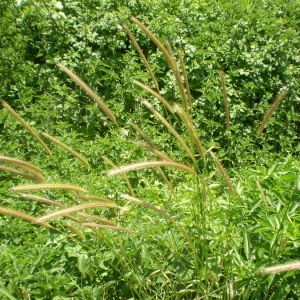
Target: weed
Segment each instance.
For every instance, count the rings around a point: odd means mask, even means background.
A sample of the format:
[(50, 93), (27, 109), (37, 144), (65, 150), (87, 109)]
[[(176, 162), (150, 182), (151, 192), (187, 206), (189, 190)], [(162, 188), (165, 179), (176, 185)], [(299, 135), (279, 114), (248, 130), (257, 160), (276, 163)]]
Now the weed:
[[(160, 102), (159, 106), (141, 96), (140, 102), (149, 110), (152, 119), (156, 118), (160, 127), (164, 127), (165, 133), (172, 142), (172, 150), (169, 154), (135, 123), (130, 122), (130, 132), (136, 133), (144, 140), (132, 142), (143, 150), (146, 160), (120, 165), (104, 155), (103, 160), (113, 168), (102, 177), (122, 176), (129, 194), (119, 191), (111, 197), (95, 195), (80, 185), (47, 181), (42, 170), (29, 162), (0, 155), (1, 169), (15, 175), (19, 175), (36, 183), (18, 185), (11, 188), (11, 192), (31, 201), (46, 204), (48, 208), (46, 214), (36, 216), (1, 206), (0, 212), (50, 229), (66, 236), (71, 231), (79, 252), (71, 253), (68, 247), (69, 256), (77, 258), (78, 269), (84, 280), (104, 282), (102, 296), (109, 294), (114, 297), (146, 299), (150, 298), (165, 299), (220, 299), (272, 297), (277, 290), (281, 279), (291, 289), (286, 293), (294, 296), (297, 285), (283, 277), (278, 281), (266, 280), (256, 273), (262, 267), (261, 274), (299, 269), (299, 262), (267, 269), (264, 265), (281, 259), (294, 248), (290, 244), (296, 235), (291, 233), (296, 225), (295, 203), (286, 203), (289, 195), (283, 187), (270, 195), (279, 203), (273, 203), (264, 187), (264, 182), (273, 180), (271, 169), (267, 175), (263, 170), (247, 182), (248, 186), (243, 186), (242, 171), (234, 178), (230, 177), (234, 170), (226, 170), (214, 147), (208, 148), (211, 142), (201, 139), (194, 118), (193, 104), (188, 77), (182, 53), (174, 53), (169, 43), (164, 44), (150, 29), (133, 16), (132, 21), (152, 41), (162, 54), (175, 80), (180, 102), (174, 104), (165, 98), (159, 89), (159, 81), (127, 23), (123, 26), (151, 77), (155, 89), (137, 80), (133, 82)], [(74, 80), (97, 104), (106, 117), (112, 122), (115, 134), (119, 129), (118, 118), (87, 84), (68, 68), (58, 61), (57, 66)], [(41, 134), (81, 161), (91, 175), (83, 186), (97, 180), (96, 175), (99, 169), (92, 173), (93, 166), (79, 153), (47, 133)], [(2, 99), (2, 104), (18, 122), (22, 124), (47, 152), (51, 152), (36, 132)], [(231, 130), (227, 92), (225, 82), (225, 73), (220, 71), (225, 110), (227, 131)], [(257, 132), (260, 135), (285, 94), (280, 94), (267, 113)], [(134, 184), (130, 173), (137, 172), (137, 179), (150, 184)], [(9, 292), (0, 285), (0, 292), (10, 298)], [(21, 169), (21, 171), (3, 165), (10, 164)], [(291, 170), (295, 173), (296, 168), (292, 160)], [(256, 173), (245, 170), (245, 176)], [(66, 205), (61, 203), (62, 199), (72, 204)], [(148, 130), (147, 121), (141, 125)], [(117, 181), (112, 181), (112, 191)], [(151, 169), (158, 171), (157, 177)], [(160, 192), (165, 199), (160, 199)], [(59, 209), (53, 211), (52, 206)], [(290, 177), (287, 183), (290, 187)]]

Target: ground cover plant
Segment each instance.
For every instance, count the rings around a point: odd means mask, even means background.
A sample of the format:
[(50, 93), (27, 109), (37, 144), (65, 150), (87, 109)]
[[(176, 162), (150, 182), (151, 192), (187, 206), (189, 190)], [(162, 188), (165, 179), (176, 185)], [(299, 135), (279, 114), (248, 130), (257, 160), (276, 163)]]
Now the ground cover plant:
[[(112, 1), (102, 4), (109, 12), (102, 23), (96, 18), (100, 6), (89, 3), (86, 8), (74, 0), (36, 6), (34, 0), (11, 5), (6, 18), (18, 11), (24, 15), (19, 20), (24, 26), (26, 45), (18, 45), (24, 56), (11, 58), (0, 66), (6, 70), (17, 66), (16, 78), (3, 78), (1, 124), (1, 267), (0, 294), (9, 299), (153, 299), (273, 299), (296, 298), (299, 293), (299, 127), (299, 87), (297, 80), (299, 56), (293, 47), (286, 49), (287, 42), (296, 47), (297, 41), (285, 37), (296, 37), (298, 5), (291, 1), (287, 7), (280, 2), (246, 1), (242, 4), (209, 2), (198, 4), (194, 1), (163, 3), (155, 7), (145, 0), (143, 10), (136, 1), (129, 1), (122, 8)], [(21, 29), (12, 25), (5, 32), (2, 44), (7, 56), (12, 50), (6, 44)], [(99, 26), (98, 31), (83, 30), (80, 22), (90, 18), (89, 26)], [(267, 3), (270, 16), (276, 25), (266, 27), (265, 12)], [(196, 34), (199, 16), (205, 20), (202, 34)], [(223, 25), (234, 28), (230, 34), (222, 30)], [(42, 23), (41, 18), (55, 12), (47, 22)], [(204, 40), (206, 49), (195, 50)], [(281, 32), (277, 40), (273, 33), (280, 28)], [(244, 19), (234, 13), (234, 9), (243, 14)], [(102, 56), (95, 56), (95, 48), (100, 51)], [(190, 14), (189, 26), (183, 25)], [(64, 27), (65, 36), (57, 34)]]

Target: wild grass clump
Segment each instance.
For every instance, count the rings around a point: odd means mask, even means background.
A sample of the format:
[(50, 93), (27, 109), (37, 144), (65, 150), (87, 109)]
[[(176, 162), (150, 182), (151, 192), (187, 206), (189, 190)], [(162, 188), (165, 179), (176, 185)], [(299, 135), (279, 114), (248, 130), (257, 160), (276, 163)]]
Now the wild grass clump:
[[(259, 172), (247, 181), (242, 179), (252, 174), (246, 169), (235, 175), (236, 170), (226, 170), (222, 161), (223, 151), (203, 138), (204, 134), (194, 123), (195, 110), (182, 51), (176, 52), (169, 42), (163, 43), (147, 26), (132, 16), (131, 21), (149, 38), (160, 51), (175, 79), (178, 99), (167, 100), (161, 92), (155, 73), (128, 24), (123, 26), (152, 80), (149, 84), (136, 80), (132, 82), (147, 92), (150, 98), (140, 97), (139, 101), (150, 113), (153, 122), (163, 128), (172, 143), (172, 152), (166, 152), (147, 131), (147, 119), (141, 125), (129, 122), (130, 137), (127, 145), (134, 145), (141, 149), (147, 158), (120, 165), (108, 156), (102, 156), (103, 161), (110, 166), (110, 170), (100, 170), (81, 154), (48, 133), (42, 132), (41, 136), (52, 142), (81, 162), (87, 168), (79, 176), (88, 176), (83, 186), (76, 184), (52, 181), (40, 168), (29, 162), (2, 155), (0, 168), (14, 176), (18, 175), (30, 182), (12, 187), (10, 191), (21, 198), (47, 205), (45, 214), (29, 214), (12, 208), (0, 207), (0, 213), (28, 221), (63, 234), (71, 234), (77, 236), (76, 244), (87, 251), (85, 258), (89, 257), (90, 263), (78, 257), (78, 267), (84, 279), (101, 282), (102, 296), (109, 295), (115, 297), (145, 299), (205, 299), (264, 298), (273, 297), (275, 291), (279, 290), (278, 282), (289, 281), (282, 277), (277, 281), (272, 277), (263, 277), (269, 274), (299, 269), (299, 261), (270, 268), (265, 267), (294, 256), (292, 243), (294, 236), (291, 232), (296, 228), (296, 203), (283, 188), (272, 193), (264, 188), (264, 183), (281, 173), (270, 170)], [(114, 134), (123, 129), (116, 116), (105, 102), (77, 75), (62, 63), (57, 61), (57, 66), (78, 84), (96, 103), (104, 114), (111, 122)], [(95, 176), (100, 173), (104, 180), (119, 175), (124, 182), (123, 191), (115, 191), (113, 182), (110, 188), (113, 195), (99, 195), (89, 191), (89, 183), (96, 181)], [(43, 148), (49, 156), (52, 152), (34, 129), (2, 99), (3, 106), (32, 136)], [(220, 71), (221, 86), (223, 94), (226, 119), (225, 128), (231, 130), (230, 111), (224, 71)], [(280, 94), (265, 116), (257, 132), (261, 134), (286, 92)], [(292, 280), (286, 295), (294, 295), (296, 287)], [(286, 166), (295, 172), (295, 165), (289, 166), (287, 161)], [(295, 273), (287, 273), (292, 279)], [(62, 161), (60, 167), (64, 168)]]

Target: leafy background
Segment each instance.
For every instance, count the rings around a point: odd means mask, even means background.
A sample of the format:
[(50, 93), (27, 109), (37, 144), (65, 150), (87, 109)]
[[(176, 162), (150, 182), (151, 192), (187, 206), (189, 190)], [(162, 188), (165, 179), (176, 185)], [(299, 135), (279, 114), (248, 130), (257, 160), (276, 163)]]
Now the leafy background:
[[(59, 149), (55, 149), (55, 156), (47, 157), (20, 125), (15, 122), (4, 109), (0, 111), (0, 138), (1, 154), (29, 160), (47, 170), (47, 176), (52, 179), (87, 186), (96, 194), (114, 196), (127, 191), (120, 179), (102, 176), (108, 166), (101, 158), (104, 154), (119, 165), (148, 158), (146, 153), (128, 140), (135, 135), (130, 130), (130, 121), (136, 121), (164, 151), (181, 160), (181, 154), (174, 145), (172, 137), (162, 125), (155, 123), (151, 115), (143, 108), (138, 99), (146, 94), (132, 82), (134, 78), (151, 84), (145, 69), (122, 27), (122, 22), (126, 22), (134, 34), (155, 72), (163, 95), (175, 103), (180, 101), (172, 75), (158, 50), (140, 30), (129, 22), (129, 17), (134, 16), (142, 21), (165, 42), (169, 41), (174, 49), (183, 50), (193, 101), (193, 118), (206, 147), (214, 147), (237, 187), (239, 195), (232, 206), (224, 206), (223, 216), (220, 210), (212, 207), (210, 218), (217, 217), (220, 223), (230, 218), (232, 226), (225, 232), (215, 224), (214, 228), (220, 239), (232, 240), (232, 244), (222, 245), (221, 250), (228, 249), (228, 258), (220, 252), (218, 243), (210, 243), (211, 256), (233, 261), (227, 269), (214, 269), (219, 285), (229, 273), (236, 282), (235, 288), (239, 297), (261, 297), (264, 293), (270, 297), (291, 297), (299, 292), (298, 273), (266, 278), (255, 273), (263, 265), (299, 258), (299, 210), (297, 204), (299, 193), (294, 189), (299, 175), (299, 94), (300, 56), (299, 51), (300, 3), (296, 1), (178, 1), (69, 1), (7, 1), (0, 2), (0, 95), (34, 127), (58, 137), (87, 157), (93, 168), (87, 170)], [(124, 226), (139, 228), (136, 237), (112, 232), (102, 233), (103, 240), (87, 234), (88, 243), (80, 243), (69, 234), (58, 234), (6, 216), (0, 216), (1, 236), (0, 290), (13, 299), (63, 299), (70, 296), (80, 299), (147, 297), (175, 298), (192, 283), (193, 267), (182, 259), (181, 253), (185, 251), (186, 245), (164, 222), (157, 226), (157, 214), (136, 206), (126, 216), (116, 216), (104, 211), (105, 216), (118, 219)], [(140, 198), (149, 199), (153, 204), (167, 207), (169, 213), (178, 221), (187, 217), (184, 211), (193, 194), (186, 185), (190, 178), (182, 179), (178, 173), (169, 174), (180, 195), (180, 201), (170, 204), (170, 196), (156, 175), (147, 170), (130, 176)], [(62, 62), (88, 82), (114, 112), (123, 131), (115, 128), (83, 91), (56, 66), (55, 61)], [(35, 214), (47, 210), (43, 205), (21, 200), (8, 190), (23, 180), (1, 171), (0, 202), (5, 205)], [(257, 129), (265, 113), (279, 92), (286, 88), (288, 92), (262, 135), (256, 136)], [(226, 131), (224, 106), (219, 70), (224, 70), (231, 116), (231, 132)], [(214, 175), (215, 184), (211, 185), (213, 197), (221, 205), (226, 195), (218, 177)], [(269, 203), (267, 210), (261, 202), (256, 181), (262, 182)], [(278, 229), (283, 229), (282, 239), (278, 239)], [(222, 298), (225, 294), (215, 292), (214, 297)], [(288, 246), (274, 247), (277, 242)], [(189, 232), (195, 230), (192, 223)], [(149, 275), (158, 270), (158, 275)]]

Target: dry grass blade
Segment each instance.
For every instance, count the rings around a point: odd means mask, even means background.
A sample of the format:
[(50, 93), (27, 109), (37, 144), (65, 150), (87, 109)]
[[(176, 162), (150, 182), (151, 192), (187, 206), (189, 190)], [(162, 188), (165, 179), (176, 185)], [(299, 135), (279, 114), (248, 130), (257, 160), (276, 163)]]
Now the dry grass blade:
[(171, 193), (172, 193), (175, 197), (176, 193), (173, 186), (165, 173), (161, 167), (157, 167), (157, 169), (162, 178), (168, 187)]
[(114, 204), (108, 203), (90, 202), (92, 203), (88, 203), (75, 206), (50, 213), (46, 215), (42, 216), (38, 218), (37, 219), (38, 222), (42, 222), (59, 217), (64, 216), (66, 216), (73, 213), (87, 209), (100, 208), (100, 207), (105, 208), (111, 208), (120, 209), (120, 207)]
[(181, 75), (177, 66), (176, 60), (175, 59), (171, 51), (171, 49), (169, 45), (168, 44), (166, 48), (150, 29), (137, 19), (135, 17), (131, 17), (131, 20), (140, 27), (143, 31), (152, 41), (158, 48), (163, 54), (170, 68), (174, 73), (178, 87), (180, 92), (184, 107), (187, 113), (188, 111), (188, 105), (184, 88), (184, 85), (181, 78)]
[[(66, 206), (60, 203), (50, 199), (46, 198), (31, 194), (21, 194), (20, 197), (27, 199), (38, 201), (38, 202), (55, 206), (62, 208), (66, 208)], [(69, 219), (76, 222), (80, 223), (84, 222), (80, 220), (70, 216), (65, 216)]]
[(160, 175), (161, 176), (163, 180), (166, 184), (170, 190), (173, 195), (174, 195), (175, 197), (176, 193), (172, 184), (167, 176), (161, 167), (157, 167), (157, 170)]
[(210, 152), (210, 153), (214, 162), (217, 167), (217, 168), (222, 176), (228, 188), (230, 193), (233, 195), (235, 195), (235, 190), (231, 182), (230, 178), (227, 173), (225, 169), (215, 154), (211, 151)]
[(95, 223), (82, 223), (81, 225), (89, 228), (96, 229), (100, 228), (107, 229), (111, 229), (124, 232), (134, 233), (134, 231), (133, 230), (118, 226), (118, 225), (113, 226), (107, 225), (103, 225)]
[(226, 81), (224, 69), (223, 71), (221, 68), (220, 73), (220, 77), (222, 90), (224, 103), (225, 109), (226, 122), (226, 126), (227, 130), (230, 130), (230, 115), (229, 106), (228, 95), (226, 85)]
[[(134, 143), (146, 150), (149, 151), (150, 151), (156, 155), (159, 158), (163, 160), (167, 160), (172, 161), (172, 159), (168, 156), (162, 152), (160, 151), (155, 147), (148, 145), (146, 145), (138, 141), (135, 141)], [(156, 169), (157, 169), (162, 178), (169, 188), (173, 195), (175, 193), (174, 189), (161, 167), (157, 167)]]
[(177, 162), (171, 161), (160, 161), (154, 160), (156, 161), (149, 161), (136, 163), (119, 167), (111, 170), (107, 172), (108, 177), (109, 176), (113, 176), (128, 172), (145, 168), (154, 167), (164, 167), (162, 166), (168, 167), (172, 167), (176, 168), (180, 170), (183, 170), (195, 175), (196, 173), (192, 168), (186, 165)]
[(154, 153), (156, 155), (163, 160), (168, 160), (172, 161), (172, 159), (167, 155), (159, 150), (155, 144), (151, 139), (151, 138), (144, 133), (136, 124), (132, 123), (132, 126), (138, 133), (147, 143), (149, 145), (146, 145), (139, 141), (134, 141), (134, 143), (148, 151), (150, 151)]
[(146, 202), (142, 200), (125, 194), (121, 194), (120, 196), (124, 199), (129, 201), (132, 202), (142, 205), (158, 213), (164, 217), (165, 219), (174, 224), (176, 224), (175, 220), (170, 216), (167, 212), (160, 208)]
[(45, 182), (45, 178), (43, 177), (42, 173), (38, 172), (31, 168), (26, 166), (22, 166), (22, 170), (23, 169), (31, 174), (34, 179), (35, 182), (41, 183)]
[(136, 18), (135, 17), (131, 17), (131, 20), (140, 27), (143, 31), (152, 41), (159, 49), (162, 52), (166, 59), (170, 67), (172, 67), (172, 63), (169, 52), (166, 47), (164, 47), (160, 40), (159, 40), (151, 30)]
[(79, 85), (93, 100), (97, 103), (100, 108), (105, 114), (112, 122), (117, 123), (114, 115), (111, 111), (107, 106), (92, 89), (91, 87), (90, 87), (78, 76), (62, 64), (58, 62), (57, 65), (62, 71), (63, 71)]
[(12, 168), (1, 165), (0, 164), (0, 169), (4, 170), (5, 171), (13, 174), (18, 175), (25, 178), (30, 179), (30, 180), (39, 182), (41, 181), (37, 181), (36, 177), (33, 176), (29, 174), (24, 173)]
[(195, 161), (195, 159), (194, 155), (191, 150), (187, 145), (181, 136), (167, 120), (147, 101), (148, 100), (142, 99), (142, 103), (160, 120), (175, 137), (185, 150), (190, 158), (194, 161)]
[[(184, 61), (180, 52), (179, 55), (180, 60), (183, 71), (183, 81), (175, 58), (172, 52), (170, 44), (168, 42), (167, 47), (163, 46), (159, 39), (153, 34), (149, 28), (148, 28), (138, 20), (132, 16), (132, 21), (136, 23), (156, 45), (160, 49), (164, 55), (171, 69), (174, 73), (181, 97), (184, 109), (184, 119), (182, 118), (183, 116), (181, 114), (180, 116), (184, 122), (188, 125), (188, 129), (194, 126), (190, 126), (191, 122), (189, 112), (191, 105), (191, 97)], [(171, 112), (174, 113), (172, 105), (163, 97), (158, 93), (150, 88), (141, 83), (137, 81), (133, 81), (138, 85), (149, 92), (163, 103), (166, 108)], [(201, 143), (194, 129), (191, 133), (191, 138), (195, 143), (202, 158), (205, 159), (205, 152), (202, 147)], [(184, 146), (187, 151), (194, 162), (194, 156), (188, 147)], [(163, 117), (161, 115), (160, 120), (170, 129), (170, 124), (168, 125), (163, 121)], [(182, 144), (182, 139), (180, 139), (180, 143)], [(189, 119), (189, 122), (185, 121)], [(178, 139), (178, 136), (175, 137)]]
[(80, 238), (80, 239), (85, 240), (85, 236), (84, 233), (82, 233), (79, 229), (74, 226), (70, 224), (66, 224), (67, 227)]
[(269, 109), (265, 115), (262, 122), (261, 123), (257, 131), (257, 134), (260, 135), (263, 131), (265, 128), (267, 124), (270, 120), (273, 114), (281, 102), (285, 97), (286, 96), (288, 91), (286, 90), (285, 90), (278, 94), (274, 102)]
[[(192, 124), (189, 117), (183, 112), (181, 112), (181, 108), (179, 111), (179, 106), (177, 106), (173, 107), (165, 98), (158, 93), (147, 86), (136, 80), (134, 80), (134, 84), (135, 83), (144, 89), (149, 92), (163, 103), (163, 104), (171, 113), (175, 113), (173, 112), (176, 111), (181, 119), (186, 125), (189, 131), (192, 140), (197, 147), (202, 159), (205, 159), (205, 151), (204, 151), (201, 143), (197, 133)], [(162, 121), (163, 117), (161, 115), (160, 120)]]
[(22, 160), (7, 156), (0, 155), (0, 161), (8, 162), (12, 164), (20, 167), (23, 168), (24, 166), (30, 169), (32, 169), (36, 171), (36, 172), (43, 173), (43, 171), (38, 167), (28, 162)]
[(3, 207), (0, 207), (0, 213), (3, 214), (8, 215), (34, 223), (40, 225), (44, 226), (48, 228), (53, 228), (52, 226), (45, 222), (39, 222), (37, 218), (33, 217), (32, 216), (22, 212), (7, 208)]
[(77, 215), (84, 218), (88, 220), (91, 220), (96, 221), (103, 224), (111, 226), (116, 226), (116, 224), (114, 224), (114, 223), (102, 218), (98, 217), (94, 215), (87, 214), (82, 212), (77, 212)]
[(277, 266), (268, 267), (261, 269), (260, 272), (262, 274), (275, 274), (283, 272), (296, 270), (300, 270), (300, 260), (295, 260), (297, 261), (288, 262), (283, 264), (275, 265)]
[(151, 147), (156, 148), (157, 148), (155, 144), (149, 136), (144, 133), (140, 127), (136, 124), (132, 122), (131, 125), (137, 132)]
[(189, 107), (191, 108), (192, 104), (192, 97), (188, 80), (185, 64), (183, 57), (183, 54), (181, 49), (178, 53), (179, 55), (179, 59), (182, 70), (182, 72), (184, 79), (184, 87), (187, 93), (187, 99)]
[(154, 72), (153, 72), (151, 67), (142, 50), (139, 45), (134, 36), (127, 25), (125, 24), (123, 24), (123, 28), (124, 28), (132, 43), (136, 49), (141, 58), (141, 59), (143, 62), (154, 83), (156, 89), (158, 92), (159, 88), (158, 83), (155, 76)]
[(115, 202), (111, 199), (107, 198), (94, 195), (86, 194), (88, 195), (78, 195), (77, 198), (85, 201), (97, 201), (105, 203), (111, 203), (115, 204)]
[(178, 88), (180, 93), (183, 106), (185, 113), (188, 114), (190, 109), (189, 104), (187, 97), (187, 95), (185, 89), (185, 84), (183, 80), (179, 69), (175, 58), (172, 52), (172, 51), (171, 47), (169, 43), (167, 43), (167, 47), (169, 55), (170, 55), (171, 69), (173, 70)]
[(15, 166), (19, 167), (24, 170), (31, 174), (30, 176), (32, 176), (33, 180), (37, 182), (44, 182), (44, 178), (42, 174), (43, 172), (41, 169), (34, 165), (25, 161), (11, 157), (7, 156), (4, 156), (0, 155), (0, 161), (5, 161), (3, 162), (9, 163)]
[(205, 161), (206, 157), (206, 155), (199, 137), (199, 135), (192, 122), (188, 114), (187, 114), (178, 106), (173, 107), (185, 124), (188, 130), (189, 135), (192, 142), (197, 148), (198, 151), (202, 159)]
[(60, 141), (55, 138), (44, 132), (42, 132), (43, 137), (44, 136), (56, 144), (64, 149), (70, 153), (75, 157), (79, 159), (82, 163), (88, 167), (90, 167), (90, 165), (86, 159), (81, 155), (70, 147), (66, 145)]
[[(172, 159), (168, 156), (156, 148), (155, 146), (147, 145), (144, 144), (139, 141), (134, 141), (134, 143), (146, 150), (149, 151), (150, 151), (156, 155), (159, 158), (163, 160), (167, 160), (172, 161)], [(157, 167), (156, 169), (157, 169), (162, 178), (169, 188), (173, 195), (175, 195), (175, 192), (173, 187), (169, 180), (164, 172), (161, 167)], [(133, 194), (132, 196), (134, 196)]]
[[(126, 183), (131, 194), (132, 195), (134, 196), (135, 194), (134, 190), (128, 177), (126, 174), (122, 174), (122, 177), (125, 182)], [(117, 165), (113, 163), (110, 159), (105, 156), (102, 156), (101, 158), (112, 167), (115, 168), (117, 167)]]
[[(56, 201), (46, 198), (31, 194), (20, 194), (20, 197), (37, 201), (55, 206), (62, 208), (67, 208), (66, 206)], [(98, 216), (90, 215), (85, 213), (79, 212), (77, 212), (77, 215), (86, 220), (86, 219), (95, 221), (108, 225), (115, 226), (115, 224), (105, 219), (97, 217)], [(80, 223), (84, 222), (84, 221), (69, 217), (69, 219)]]
[(172, 105), (170, 104), (168, 100), (167, 100), (156, 91), (152, 89), (144, 84), (137, 80), (132, 81), (137, 85), (141, 87), (142, 88), (147, 91), (159, 100), (160, 100), (163, 105), (172, 113), (174, 113)]
[[(181, 53), (179, 53), (179, 57), (182, 68), (184, 81), (181, 75), (175, 58), (172, 52), (171, 47), (169, 43), (167, 43), (167, 47), (163, 46), (159, 39), (153, 34), (149, 28), (148, 28), (138, 20), (132, 16), (132, 21), (138, 25), (163, 53), (171, 69), (174, 73), (181, 97), (184, 109), (184, 114), (180, 114), (181, 118), (187, 126), (192, 140), (195, 144), (203, 160), (205, 160), (205, 152), (203, 148), (199, 138), (192, 124), (191, 118), (189, 112), (191, 105), (191, 96), (184, 62)], [(135, 81), (136, 85), (137, 84), (149, 92), (163, 103), (168, 110), (173, 113), (174, 112), (173, 108), (165, 98), (155, 91), (139, 82)], [(194, 162), (195, 159), (191, 149), (189, 149), (183, 141), (171, 128), (172, 126), (167, 122), (165, 122), (164, 118), (151, 110), (172, 132), (180, 143), (182, 144), (189, 155)]]
[(17, 192), (24, 192), (40, 190), (63, 190), (86, 193), (87, 191), (84, 189), (78, 186), (68, 184), (58, 183), (43, 183), (41, 184), (32, 184), (22, 185), (11, 188), (12, 191)]
[(0, 99), (0, 101), (4, 108), (21, 124), (31, 135), (44, 149), (47, 153), (51, 155), (52, 153), (51, 151), (44, 142), (35, 131), (19, 114), (7, 103), (2, 99)]
[(23, 198), (37, 201), (43, 203), (59, 207), (64, 208), (66, 207), (62, 204), (56, 201), (43, 197), (32, 194), (20, 194), (19, 196)]
[(257, 179), (256, 184), (258, 189), (261, 197), (264, 203), (267, 208), (269, 207), (268, 202), (268, 200), (265, 194), (260, 182)]
[(172, 159), (168, 156), (159, 150), (157, 148), (147, 144), (145, 144), (139, 141), (133, 141), (133, 143), (148, 151), (152, 152), (154, 154), (159, 158), (163, 160), (168, 160), (172, 161)]
[[(132, 126), (138, 133), (147, 143), (149, 145), (142, 144), (141, 142), (137, 141), (135, 143), (146, 150), (149, 151), (153, 152), (158, 157), (163, 160), (168, 160), (172, 161), (172, 159), (167, 155), (159, 150), (149, 136), (148, 136), (136, 125), (137, 124), (131, 123)], [(157, 167), (157, 169), (164, 181), (166, 183), (170, 190), (173, 195), (175, 195), (176, 194), (174, 189), (172, 185), (164, 172), (161, 167)], [(131, 195), (134, 196), (136, 195)]]

